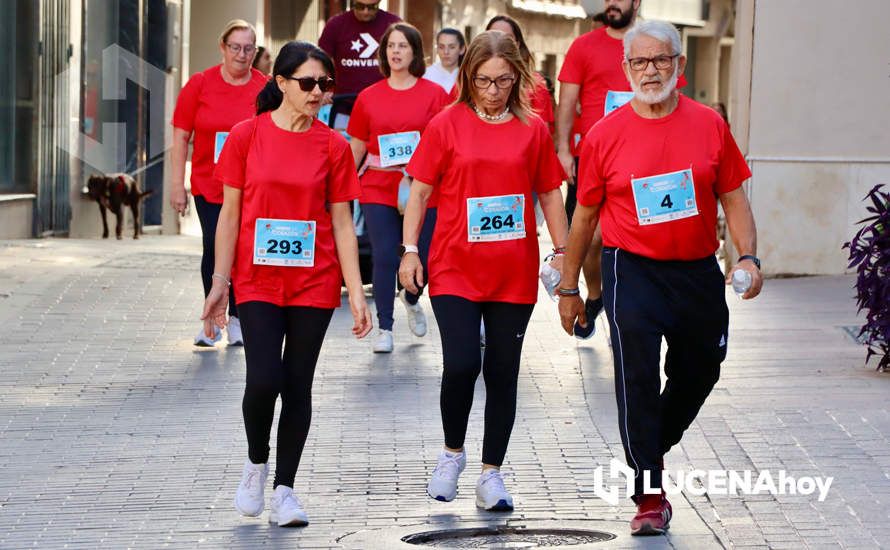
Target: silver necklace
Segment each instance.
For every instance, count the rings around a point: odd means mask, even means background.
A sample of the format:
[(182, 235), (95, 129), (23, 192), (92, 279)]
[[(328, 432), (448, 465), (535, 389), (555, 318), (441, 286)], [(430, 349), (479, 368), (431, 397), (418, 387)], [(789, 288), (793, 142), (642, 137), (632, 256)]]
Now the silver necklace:
[(509, 107), (505, 107), (505, 110), (501, 114), (497, 115), (489, 115), (480, 110), (475, 104), (471, 104), (473, 109), (477, 115), (484, 120), (489, 121), (495, 122), (503, 120), (510, 112)]

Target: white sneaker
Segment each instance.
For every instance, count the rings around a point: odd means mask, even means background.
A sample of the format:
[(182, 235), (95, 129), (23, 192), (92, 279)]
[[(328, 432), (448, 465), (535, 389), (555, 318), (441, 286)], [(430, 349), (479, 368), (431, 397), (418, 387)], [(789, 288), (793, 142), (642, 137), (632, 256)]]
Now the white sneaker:
[(391, 353), (394, 347), (392, 331), (380, 329), (374, 342), (373, 347), (373, 353)]
[(218, 327), (214, 326), (214, 336), (211, 338), (207, 337), (204, 332), (203, 325), (198, 334), (194, 340), (194, 345), (201, 347), (213, 347), (221, 338), (221, 331)]
[(239, 317), (231, 316), (228, 321), (227, 328), (228, 346), (244, 346), (241, 327)]
[(279, 527), (300, 527), (308, 525), (308, 517), (303, 509), (302, 504), (291, 488), (280, 484), (275, 490), (271, 500), (269, 522), (275, 524), (276, 522)]
[(268, 464), (254, 464), (248, 459), (245, 463), (240, 484), (239, 483), (234, 500), (234, 504), (237, 511), (245, 516), (254, 517), (258, 516), (262, 513), (264, 505), (264, 487), (268, 474)]
[(410, 331), (417, 337), (423, 337), (427, 332), (427, 322), (425, 314), (419, 302), (412, 305), (407, 301), (406, 290), (402, 289), (399, 293), (399, 298), (405, 307), (408, 315), (408, 322)]
[(491, 468), (484, 471), (477, 482), (476, 489), (476, 507), (491, 511), (513, 511), (513, 500), (511, 495), (507, 491), (504, 485), (503, 478), (499, 469)]
[(443, 449), (439, 455), (437, 465), (428, 484), (427, 491), (430, 497), (440, 501), (447, 502), (453, 500), (457, 494), (457, 487), (458, 479), (466, 465), (466, 452), (454, 453)]

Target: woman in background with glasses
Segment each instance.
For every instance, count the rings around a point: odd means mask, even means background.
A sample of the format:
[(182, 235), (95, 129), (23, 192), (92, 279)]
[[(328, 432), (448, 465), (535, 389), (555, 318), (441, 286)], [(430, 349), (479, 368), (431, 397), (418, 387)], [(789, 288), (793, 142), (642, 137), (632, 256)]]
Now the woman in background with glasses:
[(238, 306), (243, 325), (247, 371), (242, 407), (248, 443), (248, 456), (235, 497), (235, 508), (245, 516), (258, 516), (262, 511), (268, 466), (270, 434), (278, 395), (282, 402), (278, 428), (276, 465), (269, 521), (281, 526), (306, 526), (308, 517), (292, 488), (310, 425), (312, 384), (319, 353), (334, 310), (341, 305), (341, 276), (347, 287), (355, 337), (365, 337), (372, 325), (360, 280), (357, 243), (349, 204), (360, 194), (350, 148), (343, 137), (316, 119), (325, 92), (333, 90), (334, 65), (326, 53), (306, 42), (290, 42), (281, 49), (275, 61), (272, 78), (257, 98), (257, 116), (235, 126), (223, 150), (214, 175), (224, 186), (224, 199), (219, 223), (213, 286), (202, 311), (207, 335), (225, 325), (228, 288), (233, 279), (238, 291)]
[[(459, 101), (431, 120), (406, 171), (414, 177), (403, 226), (403, 256), (399, 271), (400, 282), (412, 293), (428, 278), (416, 253), (407, 252), (417, 245), (426, 204), (434, 190), (438, 195), (438, 215), (429, 256), (429, 293), (442, 341), (444, 367), (440, 401), (445, 443), (426, 491), (436, 500), (451, 501), (457, 494), (458, 478), (467, 463), (464, 443), (476, 380), (481, 370), (486, 388), (484, 437), (481, 456), (482, 472), (476, 484), (476, 506), (488, 510), (513, 510), (513, 502), (500, 473), (515, 418), (518, 376), (523, 339), (537, 296), (539, 253), (530, 194), (538, 192), (557, 255), (563, 253), (567, 238), (567, 223), (559, 188), (565, 176), (557, 158), (550, 134), (544, 122), (531, 112), (525, 92), (533, 86), (533, 78), (514, 41), (502, 32), (487, 31), (472, 40), (458, 76)], [(472, 344), (478, 337), (478, 327), (484, 318), (487, 343), (482, 360), (479, 347)], [(561, 268), (561, 256), (557, 256), (553, 267)]]
[[(223, 201), (223, 185), (213, 179), (213, 172), (225, 141), (232, 127), (237, 123), (254, 115), (257, 95), (267, 82), (267, 76), (252, 67), (256, 51), (256, 32), (252, 25), (242, 20), (231, 20), (220, 35), (219, 48), (223, 62), (193, 75), (179, 93), (172, 121), (173, 131), (170, 203), (174, 210), (184, 216), (188, 203), (184, 180), (189, 141), (194, 137), (190, 182), (203, 237), (201, 272), (205, 298), (211, 290), (216, 228)], [(235, 302), (235, 292), (232, 288), (229, 299), (228, 345), (243, 345), (243, 340)], [(221, 338), (221, 331), (217, 328), (208, 336), (201, 328), (194, 340), (196, 346), (211, 347)]]
[[(356, 166), (360, 168), (361, 202), (372, 247), (374, 298), (379, 330), (372, 347), (374, 353), (389, 353), (393, 352), (394, 300), (399, 262), (398, 247), (401, 241), (403, 211), (411, 183), (404, 171), (427, 124), (451, 100), (439, 85), (422, 78), (425, 70), (423, 45), (420, 32), (409, 23), (394, 23), (382, 36), (378, 53), (379, 67), (385, 78), (360, 92), (354, 105), (347, 129)], [(421, 337), (427, 333), (426, 316), (419, 302), (419, 294), (401, 289), (399, 297), (406, 310), (409, 328), (414, 336)], [(435, 205), (429, 204), (419, 245), (421, 257), (425, 263), (435, 221)]]

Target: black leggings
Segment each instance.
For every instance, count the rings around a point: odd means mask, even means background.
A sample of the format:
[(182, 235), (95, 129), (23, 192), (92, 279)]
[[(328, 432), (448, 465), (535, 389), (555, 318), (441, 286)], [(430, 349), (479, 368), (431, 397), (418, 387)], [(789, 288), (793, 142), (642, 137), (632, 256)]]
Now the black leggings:
[(280, 485), (292, 487), (309, 429), (312, 409), (311, 394), (314, 373), (321, 346), (334, 310), (305, 307), (281, 307), (270, 303), (253, 301), (239, 304), (245, 348), (246, 364), (246, 384), (242, 406), (251, 462), (258, 464), (268, 462), (270, 433), (273, 421), (276, 399), (280, 394), (282, 403), (278, 427), (276, 467), (273, 487)]
[[(431, 301), (442, 339), (444, 369), (441, 388), (440, 405), (446, 446), (455, 450), (463, 447), (473, 398), (475, 384), (481, 369), (486, 389), (485, 420), (482, 459), (482, 463), (499, 466), (503, 463), (515, 418), (518, 376), (522, 346), (525, 333), (534, 305), (497, 302), (475, 302), (456, 296), (432, 296)], [(486, 345), (483, 358), (478, 344), (480, 322), (484, 318)]]
[[(203, 248), (201, 264), (201, 272), (205, 298), (209, 293), (212, 286), (212, 275), (214, 271), (215, 257), (215, 236), (222, 205), (208, 202), (203, 196), (198, 195), (193, 198), (202, 230), (202, 240)], [(235, 299), (234, 286), (230, 287), (228, 312), (230, 316), (238, 316)]]

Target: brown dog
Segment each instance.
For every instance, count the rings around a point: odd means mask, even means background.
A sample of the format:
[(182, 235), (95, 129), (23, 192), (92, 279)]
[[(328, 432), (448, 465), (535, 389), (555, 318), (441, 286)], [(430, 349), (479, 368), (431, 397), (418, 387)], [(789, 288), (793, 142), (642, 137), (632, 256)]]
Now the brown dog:
[(106, 215), (106, 208), (116, 215), (116, 238), (121, 240), (124, 214), (123, 207), (129, 206), (134, 218), (134, 239), (138, 239), (141, 228), (141, 220), (139, 214), (139, 205), (142, 199), (151, 194), (152, 191), (140, 192), (136, 179), (126, 174), (121, 173), (104, 176), (93, 174), (88, 181), (88, 195), (99, 204), (103, 227), (103, 238), (108, 238), (109, 234)]

